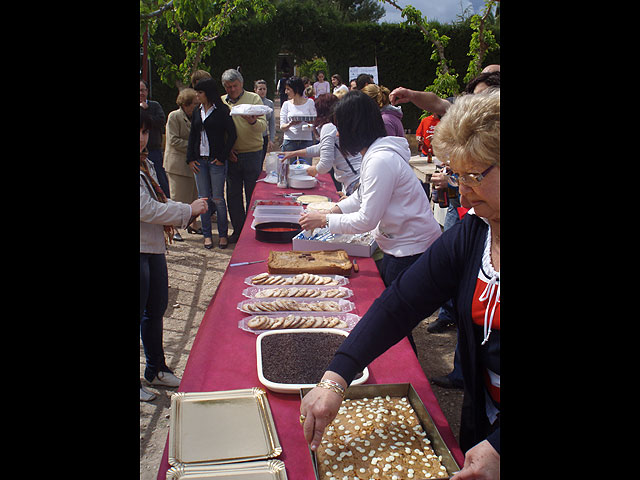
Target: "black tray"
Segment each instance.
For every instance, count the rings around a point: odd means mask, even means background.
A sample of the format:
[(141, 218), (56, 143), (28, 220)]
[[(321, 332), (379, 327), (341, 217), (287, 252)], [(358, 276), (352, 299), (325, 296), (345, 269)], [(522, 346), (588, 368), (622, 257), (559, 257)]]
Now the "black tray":
[[(256, 240), (268, 243), (288, 243), (292, 242), (292, 239), (302, 231), (302, 227), (298, 223), (282, 222), (266, 222), (266, 223), (255, 224)], [(291, 230), (285, 231), (268, 231), (272, 228), (286, 228)]]

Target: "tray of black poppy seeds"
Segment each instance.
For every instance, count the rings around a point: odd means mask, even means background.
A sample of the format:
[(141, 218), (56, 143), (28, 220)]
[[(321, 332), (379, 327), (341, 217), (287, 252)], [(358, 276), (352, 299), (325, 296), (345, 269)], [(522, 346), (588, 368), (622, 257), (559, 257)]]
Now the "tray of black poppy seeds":
[[(300, 389), (313, 387), (320, 381), (335, 353), (349, 333), (342, 330), (326, 328), (311, 329), (281, 330), (265, 332), (259, 335), (256, 341), (257, 363), (257, 371), (260, 382), (270, 390), (282, 393), (293, 393), (298, 394)], [(365, 368), (350, 385), (358, 385), (367, 381), (369, 377), (369, 370)]]

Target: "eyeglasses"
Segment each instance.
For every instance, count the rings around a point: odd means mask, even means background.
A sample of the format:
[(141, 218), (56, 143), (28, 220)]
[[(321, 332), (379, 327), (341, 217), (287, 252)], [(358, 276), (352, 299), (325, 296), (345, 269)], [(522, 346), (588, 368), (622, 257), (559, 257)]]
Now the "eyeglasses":
[(497, 165), (494, 164), (482, 172), (478, 174), (470, 173), (459, 175), (452, 176), (449, 182), (452, 186), (457, 186), (461, 183), (467, 186), (471, 187), (478, 186), (486, 175)]

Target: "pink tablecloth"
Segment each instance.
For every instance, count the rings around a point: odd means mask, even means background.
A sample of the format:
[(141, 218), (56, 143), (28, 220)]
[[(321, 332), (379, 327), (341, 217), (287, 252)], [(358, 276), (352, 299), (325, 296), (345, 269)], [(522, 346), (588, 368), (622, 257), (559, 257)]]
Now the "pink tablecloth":
[[(310, 454), (299, 423), (300, 395), (276, 393), (268, 390), (258, 381), (256, 365), (256, 335), (239, 329), (238, 322), (246, 315), (237, 309), (237, 304), (245, 298), (242, 294), (245, 277), (266, 271), (266, 262), (244, 266), (228, 267), (204, 316), (194, 342), (178, 391), (183, 392), (217, 391), (258, 387), (266, 390), (283, 453), (279, 457), (285, 464), (289, 480), (314, 479)], [(411, 383), (424, 403), (440, 433), (460, 466), (464, 463), (463, 455), (431, 389), (428, 381), (406, 337), (369, 365), (370, 377), (367, 383)], [(385, 288), (372, 258), (357, 258), (361, 271), (352, 274), (348, 287), (354, 292), (355, 313), (362, 316)], [(267, 259), (270, 250), (291, 250), (291, 244), (279, 244), (263, 243), (255, 240), (255, 233), (250, 227), (253, 218), (250, 211), (229, 263)], [(254, 191), (252, 202), (258, 199), (283, 199), (275, 193), (296, 191), (292, 189), (283, 190), (264, 182), (258, 182)], [(304, 193), (325, 195), (335, 202), (339, 198), (329, 175), (319, 175), (320, 184)], [(158, 480), (164, 480), (168, 469), (168, 439), (157, 475)]]

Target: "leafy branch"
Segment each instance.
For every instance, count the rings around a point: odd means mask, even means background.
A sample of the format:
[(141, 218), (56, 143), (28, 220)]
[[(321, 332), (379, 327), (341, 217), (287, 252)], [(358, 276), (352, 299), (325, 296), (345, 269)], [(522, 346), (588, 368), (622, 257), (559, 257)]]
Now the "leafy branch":
[(422, 16), (422, 12), (409, 4), (404, 9), (397, 4), (395, 0), (379, 0), (391, 5), (401, 11), (401, 17), (406, 18), (405, 23), (408, 25), (414, 24), (418, 26), (427, 40), (433, 44), (433, 50), (430, 59), (437, 63), (436, 72), (436, 76), (433, 83), (425, 88), (425, 91), (430, 91), (440, 96), (455, 96), (459, 91), (457, 80), (458, 75), (453, 68), (449, 66), (449, 62), (445, 55), (445, 50), (450, 39), (447, 35), (440, 35), (436, 28), (428, 28), (427, 18)]
[(491, 17), (492, 9), (497, 4), (496, 0), (487, 0), (485, 4), (485, 9), (481, 16), (477, 14), (472, 16), (470, 23), (471, 28), (474, 32), (472, 35), (470, 43), (470, 49), (467, 55), (472, 57), (467, 70), (464, 80), (467, 83), (478, 75), (481, 71), (484, 58), (488, 52), (499, 49), (499, 45), (496, 40), (494, 35), (488, 24)]
[[(176, 85), (179, 89), (189, 82), (191, 75), (215, 45), (217, 39), (228, 33), (233, 23), (252, 14), (262, 21), (272, 17), (276, 9), (270, 0), (171, 0), (158, 8), (157, 0), (140, 0), (140, 13), (141, 43), (143, 32), (149, 28), (149, 52), (155, 63), (161, 80), (168, 85)], [(178, 65), (167, 52), (163, 45), (155, 42), (153, 34), (161, 24), (166, 26), (171, 32), (177, 35), (184, 48), (185, 59)]]

